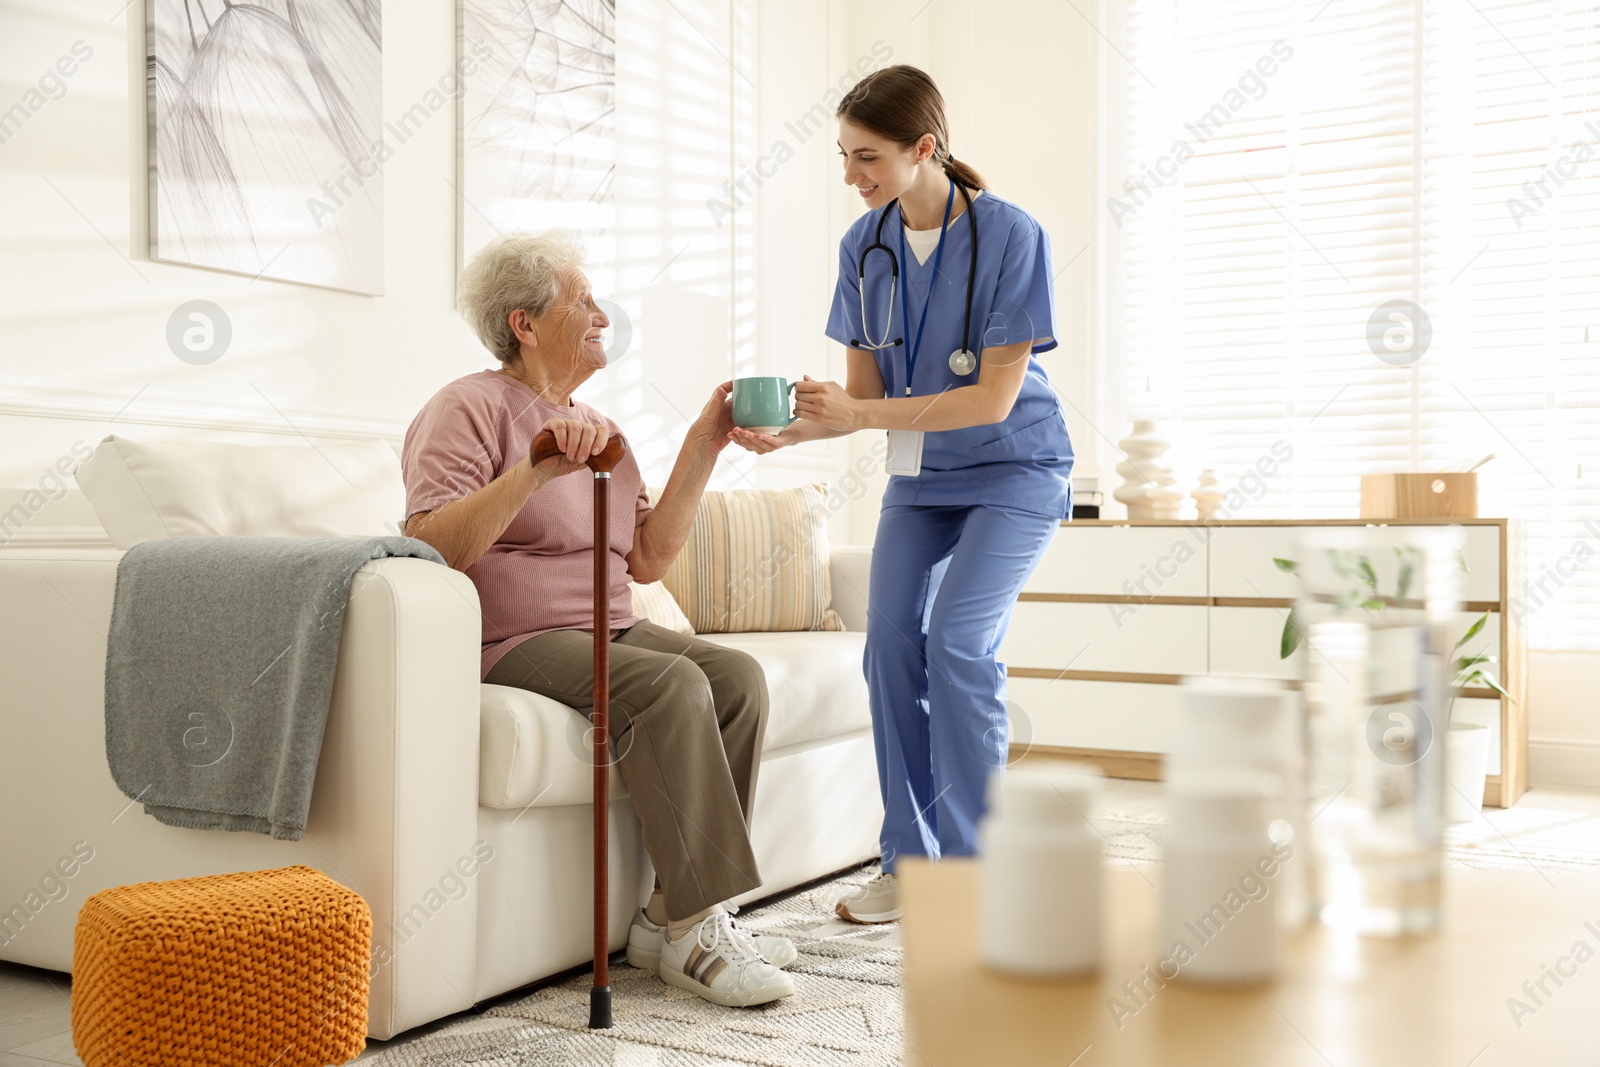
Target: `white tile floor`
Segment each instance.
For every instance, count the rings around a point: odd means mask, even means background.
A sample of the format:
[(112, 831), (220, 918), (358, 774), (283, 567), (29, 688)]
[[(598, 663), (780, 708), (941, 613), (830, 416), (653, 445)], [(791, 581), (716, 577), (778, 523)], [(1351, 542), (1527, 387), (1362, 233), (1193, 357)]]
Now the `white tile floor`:
[[(1492, 845), (1504, 845), (1501, 851), (1515, 860), (1526, 854), (1529, 862), (1540, 862), (1539, 857), (1565, 853), (1600, 858), (1600, 790), (1543, 786), (1527, 793), (1512, 810), (1489, 809), (1482, 820), (1452, 832)], [(0, 1067), (56, 1067), (82, 1064), (73, 1049), (70, 1031), (69, 975), (0, 962)], [(1106, 807), (1130, 816), (1159, 815), (1163, 809), (1159, 784), (1109, 779), (1103, 799)], [(390, 1048), (456, 1020), (444, 1019), (389, 1042), (371, 1042), (360, 1060), (367, 1060)]]

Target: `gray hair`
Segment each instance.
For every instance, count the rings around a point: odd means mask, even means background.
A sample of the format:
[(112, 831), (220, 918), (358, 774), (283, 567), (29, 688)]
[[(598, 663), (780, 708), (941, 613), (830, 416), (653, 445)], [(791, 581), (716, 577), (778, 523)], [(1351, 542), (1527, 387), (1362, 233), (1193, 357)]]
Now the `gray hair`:
[(458, 285), (457, 308), (481, 341), (503, 364), (519, 357), (519, 341), (509, 325), (510, 314), (520, 308), (536, 319), (547, 312), (558, 296), (563, 274), (573, 268), (582, 268), (585, 261), (584, 249), (576, 234), (567, 230), (550, 230), (539, 234), (515, 233), (497, 239), (479, 251), (463, 270)]

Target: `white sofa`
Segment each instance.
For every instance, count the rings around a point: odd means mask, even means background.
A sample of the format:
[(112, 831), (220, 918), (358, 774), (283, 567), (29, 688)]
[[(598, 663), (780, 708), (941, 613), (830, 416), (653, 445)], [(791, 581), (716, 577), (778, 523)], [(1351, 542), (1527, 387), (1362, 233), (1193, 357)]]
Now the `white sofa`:
[[(467, 576), (425, 560), (391, 557), (367, 563), (352, 582), (332, 700), (306, 834), (296, 843), (256, 834), (174, 828), (147, 816), (112, 784), (105, 755), (103, 697), (106, 642), (119, 548), (35, 547), (0, 551), (0, 687), (5, 735), (0, 744), (0, 959), (63, 971), (71, 970), (74, 920), (85, 897), (103, 888), (134, 882), (307, 863), (360, 892), (372, 908), (375, 941), (368, 1034), (382, 1039), (585, 962), (591, 951), (590, 773), (582, 743), (583, 719), (566, 707), (522, 690), (479, 684), (479, 598)], [(833, 601), (850, 632), (760, 633), (710, 637), (753, 654), (765, 668), (773, 701), (754, 814), (754, 845), (765, 884), (740, 901), (755, 900), (875, 856), (881, 811), (861, 661), (869, 555), (866, 549), (834, 549), (831, 558)], [(633, 909), (645, 898), (652, 874), (620, 776), (615, 776), (611, 826), (612, 948), (623, 947)]]

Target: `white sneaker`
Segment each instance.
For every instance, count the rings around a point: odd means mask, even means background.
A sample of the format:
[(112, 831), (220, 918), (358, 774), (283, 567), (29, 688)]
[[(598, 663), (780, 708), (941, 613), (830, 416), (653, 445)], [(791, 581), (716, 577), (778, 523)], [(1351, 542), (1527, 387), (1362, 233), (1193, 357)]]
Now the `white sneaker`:
[(736, 926), (726, 912), (718, 910), (696, 924), (680, 939), (664, 939), (658, 971), (659, 976), (668, 983), (693, 992), (707, 1000), (724, 1006), (739, 1007), (763, 1004), (794, 994), (795, 987), (791, 977), (764, 959), (750, 935)]
[[(666, 937), (666, 927), (651, 922), (642, 907), (637, 912), (630, 928), (627, 949), (627, 960), (632, 966), (653, 971), (658, 969), (663, 944)], [(791, 939), (774, 935), (752, 935), (759, 952), (768, 962), (781, 969), (793, 963), (799, 954)]]
[(898, 897), (897, 878), (892, 874), (879, 874), (864, 885), (843, 896), (836, 904), (836, 915), (848, 921), (861, 924), (879, 924), (897, 921), (901, 918), (902, 911)]

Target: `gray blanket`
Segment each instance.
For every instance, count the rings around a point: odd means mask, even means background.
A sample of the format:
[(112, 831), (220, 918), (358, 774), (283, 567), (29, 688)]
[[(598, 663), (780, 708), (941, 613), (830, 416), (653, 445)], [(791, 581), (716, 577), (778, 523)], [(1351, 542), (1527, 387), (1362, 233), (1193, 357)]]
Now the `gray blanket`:
[(254, 831), (298, 841), (304, 829), (329, 706), (350, 579), (365, 561), (386, 556), (412, 556), (445, 563), (433, 547), (409, 537), (329, 538), (189, 536), (139, 543), (125, 553), (117, 570), (105, 675), (106, 748), (111, 774), (119, 788), (158, 820), (174, 826)]

